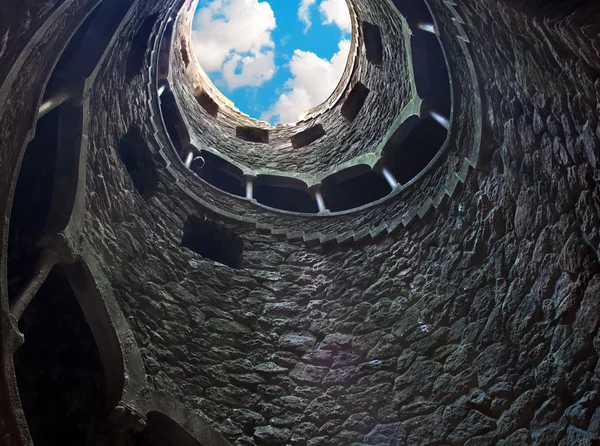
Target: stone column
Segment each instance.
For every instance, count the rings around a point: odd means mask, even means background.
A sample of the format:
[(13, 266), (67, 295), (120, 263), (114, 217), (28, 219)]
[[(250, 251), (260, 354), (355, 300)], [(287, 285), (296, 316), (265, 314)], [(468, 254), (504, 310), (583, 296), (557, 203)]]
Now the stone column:
[(252, 175), (244, 175), (245, 184), (245, 188), (246, 198), (250, 200), (254, 199), (253, 194), (253, 184), (255, 177)]
[(186, 159), (185, 164), (186, 168), (190, 169), (192, 161), (193, 161), (194, 155), (193, 151), (190, 151), (187, 156)]
[(449, 118), (446, 117), (430, 109), (429, 113), (430, 117), (440, 124), (441, 125), (446, 129), (450, 128), (449, 127)]
[(417, 28), (421, 30), (435, 34), (437, 34), (437, 32), (434, 24), (432, 23), (422, 22), (418, 22), (416, 25)]
[(321, 184), (317, 184), (319, 185), (312, 186), (310, 189), (316, 201), (319, 213), (323, 213), (328, 211), (327, 207), (324, 200), (321, 190)]
[(70, 95), (68, 91), (64, 90), (60, 90), (45, 101), (40, 105), (38, 112), (38, 119), (40, 119), (65, 102), (70, 99)]
[(393, 191), (398, 186), (399, 184), (392, 172), (386, 167), (385, 166), (381, 166), (378, 170), (387, 182)]

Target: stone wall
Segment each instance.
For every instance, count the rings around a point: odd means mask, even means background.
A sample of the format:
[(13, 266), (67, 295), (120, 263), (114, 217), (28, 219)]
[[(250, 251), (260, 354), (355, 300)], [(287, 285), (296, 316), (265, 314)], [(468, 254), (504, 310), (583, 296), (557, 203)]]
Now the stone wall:
[[(482, 152), (477, 169), (468, 171), (463, 183), (427, 213), (379, 238), (333, 247), (281, 238), (212, 211), (188, 194), (189, 190), (220, 209), (244, 211), (288, 229), (301, 220), (218, 194), (175, 169), (167, 169), (159, 151), (172, 150), (165, 131), (152, 128), (154, 99), (147, 70), (125, 85), (125, 54), (133, 28), (118, 38), (100, 70), (86, 103), (91, 112), (83, 251), (95, 258), (134, 334), (144, 364), (147, 388), (183, 405), (191, 413), (207, 421), (233, 444), (386, 445), (589, 444), (600, 439), (600, 334), (600, 280), (599, 249), (600, 193), (598, 164), (600, 78), (599, 7), (588, 1), (570, 15), (568, 1), (542, 10), (515, 2), (478, 1), (455, 6), (463, 19), (484, 101)], [(226, 225), (244, 240), (243, 269), (235, 270), (203, 259), (180, 245), (188, 215), (207, 216)], [(136, 192), (115, 148), (132, 123), (138, 125), (156, 159), (158, 190), (145, 200)], [(444, 172), (433, 171), (421, 186), (405, 191), (386, 212), (395, 212), (427, 189), (442, 182)], [(349, 224), (377, 224), (382, 207), (346, 217)], [(341, 220), (311, 219), (306, 223), (313, 231), (341, 231)], [(169, 4), (139, 6), (139, 15), (165, 14)]]

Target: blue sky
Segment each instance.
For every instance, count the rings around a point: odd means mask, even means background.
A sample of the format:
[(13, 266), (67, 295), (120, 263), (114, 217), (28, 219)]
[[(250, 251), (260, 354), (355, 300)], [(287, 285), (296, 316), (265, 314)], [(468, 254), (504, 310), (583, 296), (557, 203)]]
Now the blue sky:
[(200, 0), (194, 21), (192, 36), (195, 54), (200, 64), (223, 94), (233, 101), (238, 109), (254, 118), (267, 120), (272, 123), (296, 121), (299, 114), (323, 102), (336, 87), (345, 66), (350, 45), (350, 18), (345, 0)]

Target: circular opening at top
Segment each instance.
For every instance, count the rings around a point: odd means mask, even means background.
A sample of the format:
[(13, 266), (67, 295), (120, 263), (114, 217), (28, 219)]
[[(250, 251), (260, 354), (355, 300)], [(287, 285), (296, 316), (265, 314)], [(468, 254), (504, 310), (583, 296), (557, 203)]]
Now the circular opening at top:
[(255, 119), (266, 121), (272, 125), (297, 121), (327, 100), (336, 90), (347, 68), (353, 40), (353, 20), (345, 0), (199, 0), (192, 26), (192, 44), (205, 89), (226, 104)]

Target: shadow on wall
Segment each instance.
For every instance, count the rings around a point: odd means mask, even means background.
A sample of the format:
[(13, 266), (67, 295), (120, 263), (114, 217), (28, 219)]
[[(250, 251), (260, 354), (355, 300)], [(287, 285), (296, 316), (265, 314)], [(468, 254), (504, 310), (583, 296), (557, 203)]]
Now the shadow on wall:
[(24, 334), (25, 342), (14, 354), (15, 369), (21, 401), (32, 438), (36, 446), (82, 445), (87, 444), (93, 438), (103, 437), (102, 429), (106, 400), (105, 376), (98, 349), (73, 291), (66, 277), (59, 268), (55, 267), (21, 318), (19, 328)]
[(49, 214), (53, 190), (58, 140), (60, 112), (60, 108), (52, 111), (37, 122), (36, 133), (34, 138), (27, 147), (21, 166), (15, 192), (11, 214), (8, 248), (8, 269), (7, 274), (10, 295), (14, 295), (25, 272), (33, 266), (39, 255), (40, 251), (36, 246), (36, 242), (41, 236)]

